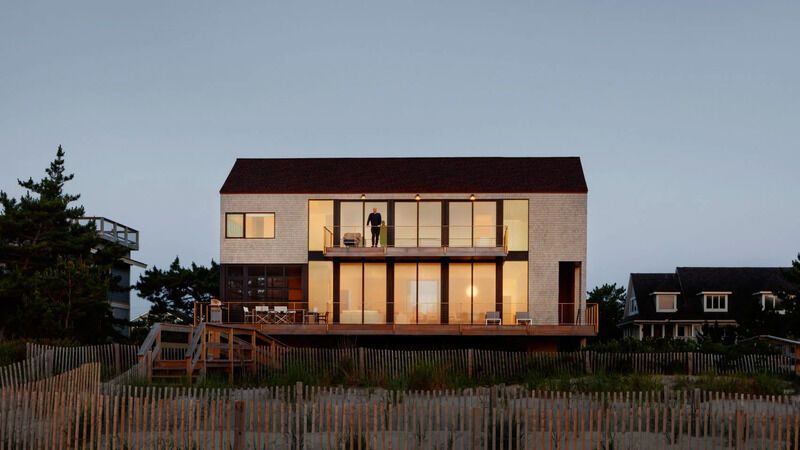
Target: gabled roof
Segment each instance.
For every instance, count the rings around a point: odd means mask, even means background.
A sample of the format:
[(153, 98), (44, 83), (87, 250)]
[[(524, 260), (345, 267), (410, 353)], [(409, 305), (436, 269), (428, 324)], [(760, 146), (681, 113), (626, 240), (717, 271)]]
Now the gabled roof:
[(431, 157), (427, 158), (298, 158), (276, 159), (237, 159), (220, 191), (221, 194), (251, 193), (281, 194), (292, 193), (494, 193), (584, 193), (588, 191), (579, 157)]
[[(626, 322), (632, 320), (726, 320), (735, 319), (737, 313), (745, 310), (746, 302), (754, 300), (753, 294), (759, 292), (798, 292), (800, 287), (786, 278), (785, 268), (719, 267), (677, 267), (675, 273), (631, 273), (631, 288), (637, 299), (638, 314), (624, 318)], [(728, 312), (704, 312), (701, 292), (732, 292), (729, 296)], [(678, 311), (671, 313), (656, 312), (655, 303), (652, 297), (653, 292), (680, 292), (678, 299)]]

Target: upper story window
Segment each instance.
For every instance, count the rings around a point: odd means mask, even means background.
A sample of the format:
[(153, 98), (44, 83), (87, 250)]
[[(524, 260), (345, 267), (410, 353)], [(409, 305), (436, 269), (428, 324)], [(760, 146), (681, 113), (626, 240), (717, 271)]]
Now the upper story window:
[(761, 295), (761, 304), (763, 310), (778, 311), (783, 311), (782, 305), (781, 298), (774, 294), (770, 292), (762, 292)]
[(703, 303), (705, 312), (728, 312), (728, 293), (703, 293), (704, 298)]
[(507, 227), (508, 241), (508, 249), (514, 251), (529, 251), (528, 236), (528, 199), (520, 200), (503, 200), (503, 225)]
[(630, 299), (629, 310), (629, 315), (633, 315), (638, 314), (638, 305), (637, 301), (635, 297), (631, 297)]
[(226, 213), (226, 238), (237, 238), (270, 239), (275, 237), (275, 213)]
[(656, 312), (677, 312), (677, 293), (654, 293), (655, 297), (656, 305)]

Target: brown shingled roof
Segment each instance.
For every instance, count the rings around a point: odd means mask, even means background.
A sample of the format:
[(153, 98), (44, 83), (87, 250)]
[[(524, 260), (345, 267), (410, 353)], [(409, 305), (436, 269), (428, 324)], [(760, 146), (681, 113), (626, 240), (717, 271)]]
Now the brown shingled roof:
[(436, 193), (584, 193), (588, 191), (580, 159), (576, 157), (452, 157), (433, 157), (429, 158), (309, 158), (275, 159), (237, 159), (220, 191), (221, 194), (244, 193)]

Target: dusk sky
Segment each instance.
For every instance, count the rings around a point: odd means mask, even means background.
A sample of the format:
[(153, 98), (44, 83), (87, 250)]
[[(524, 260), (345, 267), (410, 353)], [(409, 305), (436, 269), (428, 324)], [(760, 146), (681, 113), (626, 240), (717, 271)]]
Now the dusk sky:
[[(787, 266), (800, 250), (800, 2), (754, 2), (643, 1), (631, 2), (272, 2), (60, 2), (4, 1), (0, 13), (0, 189), (19, 197), (16, 178), (41, 177), (60, 143), (67, 153), (67, 168), (77, 176), (67, 190), (80, 193), (88, 214), (105, 216), (141, 230), (142, 248), (134, 258), (163, 268), (175, 257), (204, 264), (219, 257), (219, 189), (236, 157), (517, 156), (581, 156), (589, 188), (589, 287), (606, 282), (626, 283), (629, 272), (672, 271), (675, 266)], [(134, 301), (132, 316), (147, 310), (146, 302)]]

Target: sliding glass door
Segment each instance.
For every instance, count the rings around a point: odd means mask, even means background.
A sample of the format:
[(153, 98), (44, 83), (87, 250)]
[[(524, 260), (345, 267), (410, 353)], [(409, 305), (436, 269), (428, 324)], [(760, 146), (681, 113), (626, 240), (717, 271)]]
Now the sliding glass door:
[(396, 263), (394, 274), (394, 322), (398, 324), (440, 324), (441, 298), (441, 265), (437, 263)]
[(458, 324), (483, 324), (485, 320), (485, 312), (497, 311), (496, 304), (496, 265), (492, 263), (454, 263), (449, 265), (448, 291), (449, 311), (449, 323)]
[(339, 323), (385, 323), (386, 313), (386, 263), (341, 263), (339, 270), (339, 296), (340, 308)]

